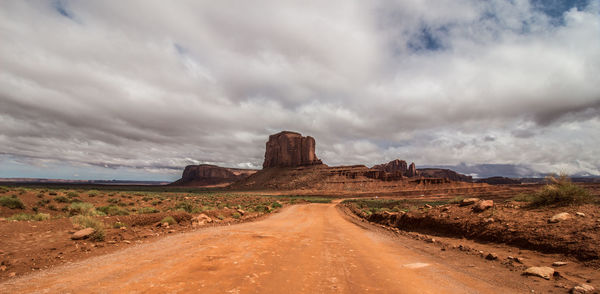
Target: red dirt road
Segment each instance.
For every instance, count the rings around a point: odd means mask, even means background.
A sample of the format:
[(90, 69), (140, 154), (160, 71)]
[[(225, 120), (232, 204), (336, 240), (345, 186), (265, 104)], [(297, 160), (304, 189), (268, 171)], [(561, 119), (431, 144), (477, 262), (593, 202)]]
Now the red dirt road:
[(503, 269), (477, 270), (482, 274), (474, 275), (469, 270), (458, 268), (447, 260), (420, 251), (413, 241), (399, 239), (358, 226), (350, 221), (332, 204), (295, 205), (261, 221), (224, 227), (215, 227), (171, 236), (149, 243), (142, 244), (116, 252), (4, 282), (0, 287), (2, 293), (177, 293), (197, 292), (206, 293), (434, 293), (504, 293), (529, 292), (528, 288), (519, 282), (519, 275)]

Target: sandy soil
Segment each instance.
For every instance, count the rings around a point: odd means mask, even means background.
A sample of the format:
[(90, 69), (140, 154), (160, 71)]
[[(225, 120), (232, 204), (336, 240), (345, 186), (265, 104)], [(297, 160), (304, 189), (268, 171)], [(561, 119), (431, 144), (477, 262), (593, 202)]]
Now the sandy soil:
[(0, 286), (1, 293), (59, 292), (90, 293), (165, 293), (201, 292), (208, 293), (485, 293), (499, 293), (552, 292), (553, 285), (537, 279), (525, 278), (518, 273), (485, 261), (480, 258), (453, 251), (440, 251), (434, 245), (400, 236), (394, 237), (352, 222), (352, 218), (339, 211), (334, 204), (311, 204), (291, 206), (272, 216), (257, 222), (207, 229), (174, 235), (149, 243), (136, 245), (120, 251), (5, 281)]

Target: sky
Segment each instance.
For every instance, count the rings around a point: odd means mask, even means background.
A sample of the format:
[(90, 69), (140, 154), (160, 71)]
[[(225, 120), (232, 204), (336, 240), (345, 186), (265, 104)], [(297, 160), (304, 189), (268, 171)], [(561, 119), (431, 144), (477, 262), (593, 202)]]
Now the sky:
[(480, 177), (493, 175), (526, 176), (562, 172), (579, 175), (600, 175), (600, 0), (530, 0), (279, 1), (275, 0), (241, 1), (43, 1), (9, 0), (0, 2), (0, 177), (27, 177), (89, 179), (176, 180), (186, 165), (206, 163), (229, 167), (261, 168), (268, 136), (286, 129), (315, 137), (317, 156), (329, 165), (363, 164), (370, 166), (398, 158), (424, 166), (445, 166)]

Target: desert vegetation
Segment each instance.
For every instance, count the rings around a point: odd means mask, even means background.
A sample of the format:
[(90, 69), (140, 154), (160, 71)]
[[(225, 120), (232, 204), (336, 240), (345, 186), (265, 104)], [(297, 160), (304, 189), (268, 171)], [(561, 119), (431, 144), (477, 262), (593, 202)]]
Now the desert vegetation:
[[(181, 231), (192, 230), (201, 226), (225, 224), (246, 221), (276, 211), (288, 203), (301, 203), (310, 201), (299, 197), (287, 198), (245, 193), (232, 193), (224, 191), (208, 191), (204, 189), (189, 189), (157, 187), (57, 186), (49, 185), (28, 187), (12, 186), (0, 187), (0, 232), (7, 237), (2, 240), (0, 245), (5, 253), (24, 261), (6, 266), (8, 272), (26, 272), (42, 264), (53, 264), (86, 257), (95, 254), (117, 249), (121, 246)], [(25, 235), (29, 236), (27, 251), (23, 251), (23, 243), (18, 238)], [(77, 233), (89, 228), (90, 233), (72, 240)], [(47, 258), (47, 252), (61, 252), (51, 258)], [(74, 251), (73, 243), (77, 244)]]

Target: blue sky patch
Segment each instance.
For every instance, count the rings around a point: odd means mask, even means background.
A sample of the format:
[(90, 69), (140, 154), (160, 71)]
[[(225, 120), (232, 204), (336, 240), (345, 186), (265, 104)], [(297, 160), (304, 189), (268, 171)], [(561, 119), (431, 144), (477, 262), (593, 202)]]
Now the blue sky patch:
[(65, 2), (60, 0), (58, 0), (53, 2), (53, 6), (56, 11), (63, 16), (68, 18), (70, 19), (74, 19), (74, 15), (72, 13), (67, 7)]
[(435, 51), (443, 49), (443, 45), (441, 40), (434, 35), (441, 30), (437, 30), (434, 32), (428, 27), (422, 27), (419, 33), (414, 36), (411, 40), (409, 40), (407, 44), (410, 49), (414, 51)]
[(555, 24), (563, 24), (564, 20), (563, 17), (564, 13), (575, 7), (579, 10), (585, 9), (588, 5), (590, 1), (588, 0), (531, 0), (531, 5), (536, 9), (540, 11), (555, 19)]

